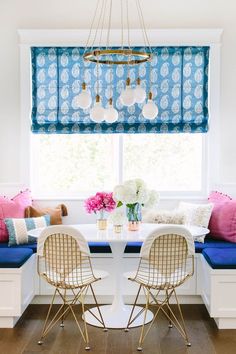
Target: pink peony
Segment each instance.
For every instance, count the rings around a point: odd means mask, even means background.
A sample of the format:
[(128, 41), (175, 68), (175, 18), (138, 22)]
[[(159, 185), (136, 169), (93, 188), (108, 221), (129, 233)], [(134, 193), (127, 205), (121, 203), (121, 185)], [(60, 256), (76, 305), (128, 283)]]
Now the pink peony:
[(111, 193), (101, 192), (97, 192), (95, 196), (92, 196), (87, 199), (84, 204), (85, 206), (85, 208), (88, 213), (92, 213), (92, 212), (96, 213), (99, 211), (105, 211), (110, 212), (115, 209), (116, 205), (116, 203), (113, 198), (113, 194)]

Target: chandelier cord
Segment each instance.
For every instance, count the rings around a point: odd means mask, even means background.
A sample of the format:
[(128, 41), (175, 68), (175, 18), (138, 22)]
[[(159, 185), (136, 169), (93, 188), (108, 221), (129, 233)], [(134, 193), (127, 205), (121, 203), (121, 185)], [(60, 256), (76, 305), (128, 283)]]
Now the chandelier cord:
[(110, 0), (110, 4), (109, 15), (108, 27), (107, 36), (107, 43), (106, 48), (108, 49), (110, 41), (110, 37), (111, 23), (112, 12), (113, 2), (114, 1)]
[(102, 19), (104, 4), (105, 4), (105, 0), (102, 0), (102, 4), (99, 16), (98, 15), (98, 20), (97, 27), (96, 27), (94, 36), (90, 49), (92, 50), (94, 48), (95, 42), (97, 38), (99, 27)]
[[(149, 63), (149, 93), (152, 94), (152, 84), (151, 77), (152, 79), (151, 74), (151, 60)], [(152, 98), (152, 95), (151, 96)]]
[(143, 28), (143, 29), (146, 39), (147, 46), (148, 46), (151, 53), (152, 53), (152, 50), (149, 40), (147, 33), (147, 31), (145, 25), (144, 18), (140, 3), (140, 0), (137, 0), (137, 2), (141, 18), (141, 24)]
[(88, 38), (85, 46), (83, 56), (88, 48), (91, 37), (93, 28), (95, 21), (99, 5), (101, 1), (102, 0), (97, 0), (96, 8), (93, 16), (92, 22), (90, 27), (89, 32)]
[[(95, 11), (93, 17), (89, 31), (89, 34), (84, 48), (83, 55), (84, 56), (86, 51), (88, 48), (90, 40), (91, 40), (93, 27), (95, 22), (97, 12), (99, 5), (101, 1), (102, 0), (97, 0)], [(85, 82), (85, 66), (83, 66), (83, 82)]]
[(108, 0), (104, 0), (106, 1), (103, 1), (103, 5), (104, 5), (102, 9), (103, 14), (102, 12), (101, 23), (100, 36), (99, 43), (99, 47), (101, 47), (102, 39), (103, 32), (104, 28), (105, 18), (106, 13), (107, 3)]
[(149, 48), (151, 55), (149, 63), (149, 92), (152, 97), (152, 91), (151, 72), (151, 62), (153, 54), (153, 50), (152, 49), (148, 38), (146, 29), (143, 15), (140, 3), (140, 0), (136, 0), (139, 17), (140, 18), (140, 22), (143, 34), (144, 40), (145, 45)]
[(127, 25), (127, 33), (128, 39), (127, 37), (128, 41), (128, 45), (129, 49), (131, 49), (130, 40), (130, 27), (129, 18), (129, 14), (128, 1), (130, 0), (126, 0), (126, 9)]
[(121, 47), (123, 50), (124, 46), (124, 26), (123, 11), (123, 0), (120, 0), (121, 8)]
[(139, 24), (140, 22), (141, 30), (142, 34), (145, 47), (147, 47), (146, 37), (145, 34), (143, 26), (142, 19), (140, 12), (139, 6), (138, 4), (138, 0), (136, 0), (136, 5), (137, 11), (139, 18)]
[(112, 65), (110, 65), (110, 98), (111, 100), (113, 95), (111, 94), (113, 93), (112, 90), (112, 83), (113, 79), (112, 81), (113, 78)]
[(97, 95), (99, 95), (99, 64), (97, 59), (96, 69), (97, 77), (97, 86), (96, 84), (97, 88)]
[[(126, 0), (126, 9), (127, 25), (127, 33), (128, 45), (129, 49), (131, 49), (130, 42), (130, 29), (129, 18), (129, 14), (128, 1), (130, 0)], [(128, 73), (127, 78), (129, 78), (130, 74), (130, 64), (131, 58), (129, 54), (128, 56)]]

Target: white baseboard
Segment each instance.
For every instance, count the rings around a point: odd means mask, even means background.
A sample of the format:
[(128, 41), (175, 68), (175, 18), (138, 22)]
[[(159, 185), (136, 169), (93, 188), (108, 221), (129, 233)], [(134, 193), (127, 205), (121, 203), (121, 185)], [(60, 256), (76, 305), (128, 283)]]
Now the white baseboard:
[(218, 328), (219, 329), (236, 329), (236, 318), (214, 318), (215, 321)]
[(18, 317), (0, 317), (0, 328), (14, 328), (15, 325), (20, 318), (20, 316)]

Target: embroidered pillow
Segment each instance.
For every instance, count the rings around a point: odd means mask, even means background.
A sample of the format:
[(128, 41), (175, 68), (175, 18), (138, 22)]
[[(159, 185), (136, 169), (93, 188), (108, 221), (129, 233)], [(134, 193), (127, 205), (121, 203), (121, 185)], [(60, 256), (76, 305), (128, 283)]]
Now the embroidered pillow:
[(185, 224), (185, 214), (182, 212), (174, 210), (173, 211), (165, 210), (150, 210), (143, 214), (143, 222), (149, 223), (153, 223), (172, 224)]
[(62, 216), (67, 216), (68, 214), (66, 206), (63, 204), (61, 204), (56, 207), (44, 207), (44, 208), (33, 205), (34, 206), (29, 206), (25, 211), (25, 216), (26, 218), (33, 217), (38, 217), (46, 215), (50, 215), (50, 223), (51, 225), (55, 225), (62, 224)]
[(10, 246), (15, 245), (26, 244), (31, 243), (36, 241), (34, 237), (28, 236), (27, 232), (30, 230), (37, 228), (44, 227), (50, 225), (50, 217), (49, 215), (45, 215), (45, 216), (33, 218), (9, 218), (5, 219), (5, 221), (9, 235), (9, 241), (8, 245)]
[(178, 210), (184, 212), (185, 216), (185, 220), (186, 224), (199, 226), (207, 228), (209, 223), (214, 204), (213, 203), (201, 204), (197, 204), (184, 202), (180, 202), (179, 205)]
[(6, 197), (0, 197), (0, 242), (7, 242), (9, 237), (7, 229), (4, 220), (6, 218), (24, 218), (24, 214), (25, 210), (28, 206), (32, 205), (32, 201), (30, 192), (27, 188), (27, 190), (21, 192), (11, 199), (10, 199)]
[(214, 203), (214, 206), (210, 220), (209, 227), (211, 235), (214, 238), (221, 239), (227, 241), (236, 243), (236, 200), (233, 200), (229, 197), (225, 199), (225, 195), (221, 194), (218, 197), (216, 201), (214, 192), (210, 194), (208, 200)]

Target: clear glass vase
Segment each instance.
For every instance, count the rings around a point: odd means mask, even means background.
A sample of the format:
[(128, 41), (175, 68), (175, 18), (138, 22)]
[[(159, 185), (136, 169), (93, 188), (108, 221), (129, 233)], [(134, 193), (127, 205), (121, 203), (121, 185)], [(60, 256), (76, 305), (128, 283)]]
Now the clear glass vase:
[(137, 203), (133, 203), (135, 204), (128, 204), (126, 205), (127, 209), (126, 208), (127, 213), (128, 223), (128, 230), (131, 231), (135, 231), (139, 230), (139, 228), (141, 221), (142, 217), (141, 212), (141, 204)]
[(123, 225), (113, 225), (113, 229), (115, 233), (121, 233), (123, 228)]
[(106, 230), (107, 228), (107, 216), (105, 211), (103, 210), (101, 210), (97, 212), (97, 226), (99, 230)]

